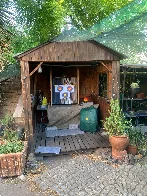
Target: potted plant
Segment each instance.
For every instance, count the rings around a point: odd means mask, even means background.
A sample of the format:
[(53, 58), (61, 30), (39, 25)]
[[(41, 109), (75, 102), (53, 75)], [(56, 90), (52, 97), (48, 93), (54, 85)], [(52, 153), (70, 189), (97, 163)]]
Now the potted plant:
[(129, 146), (128, 144), (127, 150), (128, 154), (136, 155), (138, 151), (139, 148), (144, 140), (144, 134), (142, 133), (140, 128), (137, 127), (133, 127), (129, 129), (128, 134), (129, 138), (130, 142), (129, 140)]
[(139, 85), (139, 80), (137, 80), (137, 82), (130, 83), (132, 84), (130, 86), (131, 88), (132, 97), (133, 97), (138, 93), (140, 88)]
[(14, 118), (10, 115), (8, 115), (6, 114), (3, 119), (0, 120), (0, 144), (3, 144), (4, 140), (3, 142), (3, 137), (2, 137), (4, 133), (4, 130), (16, 130), (18, 137), (18, 139), (23, 140), (24, 140), (24, 128), (22, 127), (17, 127), (15, 124)]
[(3, 134), (2, 138), (4, 142), (0, 146), (0, 166), (1, 164), (0, 171), (0, 177), (8, 177), (21, 175), (23, 173), (25, 166), (27, 151), (27, 143), (28, 142), (19, 140), (18, 137), (17, 131), (9, 130), (4, 130), (4, 134)]
[(112, 157), (116, 159), (122, 160), (127, 153), (126, 149), (129, 143), (128, 130), (129, 129), (131, 125), (131, 121), (126, 120), (126, 119), (119, 105), (119, 103), (118, 99), (114, 100), (115, 99), (111, 99), (110, 102), (110, 106), (109, 117), (107, 117), (103, 123), (104, 127), (107, 131), (109, 135), (109, 140), (111, 144), (112, 148)]
[(27, 141), (22, 141), (19, 135), (17, 130), (15, 128), (14, 124), (12, 123), (12, 119), (7, 116), (1, 122), (1, 123), (3, 127), (1, 134), (0, 153), (0, 177), (4, 177), (17, 176), (22, 174), (24, 170), (25, 166), (27, 151)]

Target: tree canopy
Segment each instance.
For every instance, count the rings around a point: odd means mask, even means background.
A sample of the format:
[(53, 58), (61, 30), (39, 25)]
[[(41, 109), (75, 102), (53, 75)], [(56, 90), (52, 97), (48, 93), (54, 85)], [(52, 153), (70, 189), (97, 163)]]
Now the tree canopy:
[(10, 43), (12, 36), (12, 34), (10, 30), (9, 31), (9, 27), (12, 17), (12, 13), (6, 8), (8, 8), (9, 0), (1, 0), (0, 3), (0, 70), (2, 70), (6, 64), (7, 65), (9, 63), (10, 53)]
[(68, 14), (71, 19), (73, 25), (79, 29), (86, 29), (101, 21), (104, 18), (108, 16), (112, 13), (128, 4), (129, 3), (133, 1), (131, 0), (110, 0), (112, 1), (106, 0), (65, 0), (65, 2), (64, 2), (67, 6), (68, 12), (69, 10)]
[(66, 23), (71, 22), (71, 24), (79, 29), (84, 29), (91, 26), (95, 23), (100, 21), (100, 20), (116, 10), (131, 2), (131, 0), (118, 0), (116, 4), (116, 0), (109, 1), (105, 0), (32, 0), (26, 0), (28, 1), (20, 0), (16, 0), (14, 5), (16, 10), (17, 16), (16, 15), (17, 23), (22, 26), (23, 32), (19, 32), (19, 36), (21, 33), (21, 40), (18, 40), (18, 35), (16, 43), (22, 43), (22, 38), (27, 39), (28, 44), (26, 49), (44, 42), (47, 41), (60, 33)]
[(122, 53), (129, 57), (122, 63), (143, 63), (147, 62), (147, 56), (144, 55), (147, 53), (147, 30), (146, 32), (147, 24), (147, 1), (145, 0), (134, 0), (134, 1), (120, 9), (111, 14), (107, 17), (103, 19), (102, 19), (91, 27), (80, 31), (76, 28), (73, 28), (67, 31), (64, 31), (61, 35), (56, 38), (56, 41), (71, 41), (88, 40), (92, 39), (104, 44), (111, 48), (116, 50), (121, 53)]
[[(109, 44), (117, 48), (116, 45), (119, 46), (122, 44), (123, 40), (121, 40), (118, 44), (113, 37), (114, 36), (110, 36), (109, 31), (113, 31), (117, 26), (115, 18), (112, 14), (121, 9), (132, 2), (137, 2), (132, 0), (110, 0), (112, 1), (104, 0), (14, 0), (1, 0), (0, 5), (0, 47), (1, 53), (0, 60), (3, 65), (8, 63), (8, 61), (12, 61), (12, 55), (23, 51), (47, 41), (58, 35), (63, 31), (64, 27), (70, 25), (76, 28), (76, 31), (85, 31), (85, 34), (90, 28), (90, 33), (94, 32), (93, 31), (93, 26), (97, 26), (96, 30), (99, 35), (97, 40), (107, 44), (109, 47)], [(102, 34), (101, 33), (102, 24), (106, 24), (104, 25), (111, 28), (111, 29)], [(126, 11), (126, 17), (131, 15), (135, 14), (128, 11), (128, 14)], [(111, 14), (112, 16), (111, 20), (106, 20)], [(124, 22), (127, 21), (127, 18), (122, 19)], [(101, 22), (105, 19), (105, 23)], [(9, 44), (11, 41), (11, 45)]]

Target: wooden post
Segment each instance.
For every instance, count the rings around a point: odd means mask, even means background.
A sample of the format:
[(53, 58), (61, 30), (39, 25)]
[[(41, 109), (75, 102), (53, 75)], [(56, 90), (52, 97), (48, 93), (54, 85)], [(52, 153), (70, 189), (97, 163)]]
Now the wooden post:
[(119, 61), (112, 61), (112, 98), (117, 99), (118, 98), (119, 100), (119, 93), (120, 79), (120, 65)]
[[(109, 100), (112, 96), (112, 72), (108, 72), (107, 75), (107, 96)], [(112, 70), (112, 65), (109, 65), (109, 69)]]
[(77, 67), (77, 95), (78, 103), (78, 105), (80, 100), (79, 99), (79, 67)]
[(29, 63), (26, 61), (20, 61), (21, 69), (21, 73), (22, 89), (23, 103), (24, 113), (25, 129), (25, 139), (29, 141), (29, 144), (31, 144), (33, 134), (32, 117), (31, 103), (30, 90), (30, 84), (29, 67)]
[(29, 138), (28, 137), (28, 129), (27, 124), (28, 118), (28, 114), (26, 110), (27, 106), (26, 105), (27, 102), (25, 101), (27, 100), (26, 93), (26, 74), (25, 65), (25, 61), (20, 61), (21, 69), (21, 75), (22, 89), (23, 106), (24, 116), (25, 130), (25, 139)]
[(35, 73), (34, 80), (34, 95), (36, 95), (36, 91), (37, 87), (36, 89), (37, 79), (37, 73)]
[(51, 96), (51, 107), (52, 105), (52, 66), (50, 69), (50, 84)]

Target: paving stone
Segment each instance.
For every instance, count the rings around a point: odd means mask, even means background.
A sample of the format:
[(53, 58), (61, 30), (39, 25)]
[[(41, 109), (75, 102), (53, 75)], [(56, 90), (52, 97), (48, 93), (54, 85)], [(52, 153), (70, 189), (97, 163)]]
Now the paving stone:
[(49, 188), (57, 192), (60, 196), (64, 195), (73, 196), (84, 196), (88, 195), (97, 196), (139, 196), (139, 194), (143, 194), (140, 196), (147, 196), (147, 167), (139, 165), (140, 164), (134, 165), (123, 165), (118, 168), (114, 168), (106, 163), (98, 161), (94, 161), (85, 157), (84, 155), (80, 155), (65, 162), (63, 162), (55, 168), (51, 169), (47, 172), (45, 172), (38, 177), (35, 178), (35, 181), (39, 188), (43, 190)]

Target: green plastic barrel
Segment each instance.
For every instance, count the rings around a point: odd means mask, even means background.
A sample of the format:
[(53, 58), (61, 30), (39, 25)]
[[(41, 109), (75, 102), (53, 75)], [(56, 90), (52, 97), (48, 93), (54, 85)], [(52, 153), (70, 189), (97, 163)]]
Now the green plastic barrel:
[(85, 108), (81, 109), (80, 114), (80, 128), (82, 131), (94, 133), (95, 132), (98, 130), (98, 122), (97, 113), (97, 109), (93, 106), (92, 106)]

